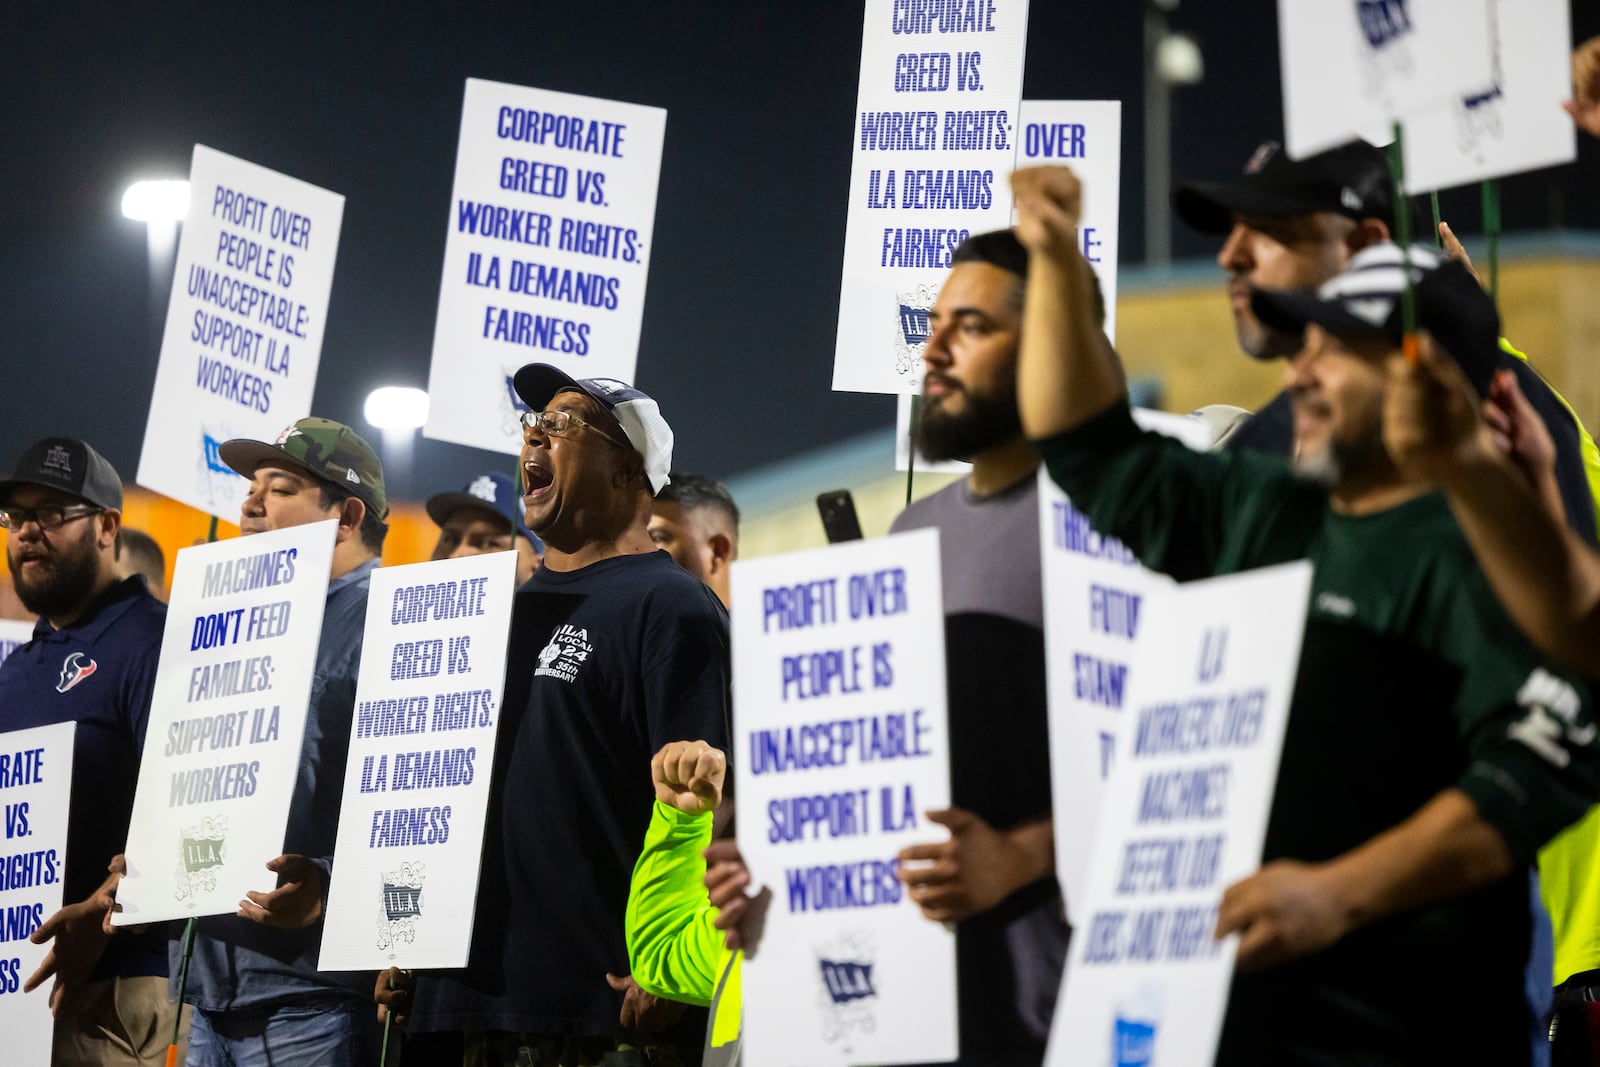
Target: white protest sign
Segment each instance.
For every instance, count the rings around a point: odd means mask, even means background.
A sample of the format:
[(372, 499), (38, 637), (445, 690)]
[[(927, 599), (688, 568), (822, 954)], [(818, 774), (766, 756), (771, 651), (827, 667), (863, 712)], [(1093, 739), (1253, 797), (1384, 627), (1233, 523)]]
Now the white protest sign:
[(862, 55), (833, 380), (833, 390), (915, 394), (922, 375), (921, 351), (928, 334), (927, 312), (949, 266), (950, 253), (968, 234), (1007, 227), (1012, 207), (1007, 178), (1014, 162), (1028, 7), (1026, 0), (979, 0), (937, 5), (909, 4), (895, 0), (868, 0), (863, 24)]
[[(1121, 101), (1047, 101), (1023, 100), (1019, 108), (1021, 133), (1015, 138), (1015, 164), (1017, 168), (1058, 163), (1070, 166), (1084, 184), (1084, 208), (1079, 230), (1082, 250), (1095, 272), (1104, 299), (1107, 337), (1115, 340), (1120, 189)], [(911, 395), (897, 396), (896, 429), (896, 470), (907, 470), (911, 463)], [(971, 469), (969, 464), (955, 460), (928, 462), (918, 455), (914, 469), (931, 473), (958, 473)], [(1009, 187), (1004, 194), (1009, 203)]]
[(138, 483), (224, 520), (236, 523), (248, 484), (221, 460), (217, 445), (233, 437), (272, 440), (286, 426), (309, 414), (322, 343), (344, 205), (343, 196), (196, 144), (190, 170), (190, 202), (177, 253), (175, 274), (137, 477)]
[(1045, 1062), (1054, 1065), (1100, 1063), (1211, 1067), (1228, 997), (1236, 938), (1219, 944), (1211, 939), (1223, 889), (1258, 869), (1300, 651), (1313, 567), (1305, 561), (1182, 585), (1166, 594), (1162, 609), (1144, 620), (1137, 665), (1131, 674), (1114, 770), (1107, 784), (1083, 904), (1080, 908)]
[(937, 530), (919, 531), (735, 564), (732, 574), (733, 672), (739, 846), (756, 885), (772, 891), (760, 943), (747, 953), (743, 974), (743, 1056), (752, 1065), (942, 1062), (957, 1056), (954, 937), (948, 928), (924, 919), (894, 874), (900, 848), (946, 837), (922, 813), (949, 805), (943, 600)]
[(577, 378), (606, 377), (633, 382), (646, 290), (666, 115), (663, 109), (469, 78), (466, 83), (429, 381), (430, 407), (425, 436), (504, 453), (519, 451), (521, 405), (510, 385), (516, 370), (528, 362), (549, 362)]
[(501, 552), (376, 570), (371, 577), (362, 660), (339, 825), (319, 966), (323, 970), (460, 967), (466, 964), (472, 928), (517, 562), (516, 552)]
[(0, 620), (0, 663), (15, 650), (32, 639), (35, 623), (10, 620)]
[(1072, 816), (1055, 820), (1056, 870), (1070, 918), (1076, 920), (1084, 899), (1091, 849), (1105, 781), (1113, 764), (1116, 734), (1124, 714), (1128, 676), (1141, 643), (1148, 640), (1147, 621), (1162, 593), (1175, 583), (1165, 576), (1146, 570), (1120, 541), (1094, 533), (1087, 518), (1076, 510), (1044, 470), (1040, 471), (1040, 513), (1053, 809)]
[(1572, 161), (1576, 156), (1575, 126), (1560, 104), (1571, 95), (1569, 5), (1563, 0), (1491, 0), (1494, 77), (1468, 95), (1404, 123), (1403, 150), (1406, 189), (1412, 193), (1435, 190)]
[(1079, 228), (1080, 250), (1093, 269), (1104, 299), (1106, 336), (1114, 342), (1119, 244), (1121, 145), (1121, 101), (1044, 101), (1024, 100), (1020, 108), (1022, 130), (1017, 147), (1016, 168), (1058, 164), (1069, 166), (1083, 184), (1083, 208)]
[(274, 883), (265, 863), (280, 854), (296, 778), (330, 572), (336, 523), (331, 520), (181, 549), (178, 554), (126, 849), (128, 870), (118, 891), (117, 926), (234, 912), (247, 890), (270, 889)]
[[(1142, 567), (1129, 549), (1115, 539), (1099, 535), (1042, 468), (1038, 474), (1041, 568), (1043, 587), (1053, 809), (1073, 815), (1054, 821), (1056, 868), (1070, 920), (1084, 896), (1092, 845), (1106, 779), (1112, 768), (1131, 668), (1148, 631), (1143, 622), (1160, 609), (1163, 594), (1176, 585), (1170, 578)], [(1177, 439), (1190, 448), (1201, 452), (1211, 445), (1206, 425), (1192, 417), (1136, 408), (1132, 414), (1142, 428)]]
[(1297, 159), (1361, 136), (1374, 143), (1388, 143), (1391, 123), (1451, 102), (1492, 83), (1489, 0), (1278, 0), (1280, 55), (1285, 115), (1285, 148)]
[(25, 996), (21, 984), (37, 969), (53, 945), (33, 945), (26, 936), (62, 907), (76, 722), (68, 722), (0, 734), (0, 802), (4, 807), (5, 842), (0, 851), (0, 916), (5, 917), (5, 945), (0, 948), (0, 1032), (4, 1032), (7, 1063), (44, 1064), (52, 1062), (53, 1019), (49, 1005), (50, 985)]

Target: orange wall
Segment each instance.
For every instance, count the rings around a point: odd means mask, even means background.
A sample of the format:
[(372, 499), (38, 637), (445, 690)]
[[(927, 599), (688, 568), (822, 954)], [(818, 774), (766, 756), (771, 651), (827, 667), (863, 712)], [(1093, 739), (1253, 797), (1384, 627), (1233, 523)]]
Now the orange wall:
[[(162, 549), (166, 558), (165, 583), (169, 588), (178, 549), (207, 541), (212, 519), (204, 513), (138, 486), (125, 486), (123, 523), (147, 532)], [(384, 564), (392, 565), (428, 560), (437, 539), (438, 528), (426, 514), (421, 503), (394, 503), (389, 520), (390, 528), (383, 555)], [(30, 618), (15, 601), (9, 573), (0, 571), (0, 618)], [(235, 538), (240, 533), (236, 524), (218, 522), (216, 532), (217, 539)]]

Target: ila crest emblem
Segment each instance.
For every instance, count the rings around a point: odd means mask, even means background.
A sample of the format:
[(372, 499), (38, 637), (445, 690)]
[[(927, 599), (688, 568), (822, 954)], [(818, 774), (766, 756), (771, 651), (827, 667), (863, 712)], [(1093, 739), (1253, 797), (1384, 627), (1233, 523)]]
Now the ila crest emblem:
[(550, 676), (569, 683), (575, 680), (578, 672), (588, 660), (594, 649), (586, 629), (562, 623), (556, 630), (543, 650), (539, 654), (539, 667), (534, 671), (535, 677)]

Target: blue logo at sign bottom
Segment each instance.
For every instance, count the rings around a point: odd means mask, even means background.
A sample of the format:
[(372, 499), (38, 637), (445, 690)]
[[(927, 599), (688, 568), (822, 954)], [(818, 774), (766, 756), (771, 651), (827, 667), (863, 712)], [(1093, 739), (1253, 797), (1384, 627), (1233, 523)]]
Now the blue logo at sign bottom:
[(1155, 1063), (1155, 1047), (1165, 1000), (1164, 992), (1159, 986), (1147, 985), (1141, 987), (1117, 1004), (1113, 1014), (1110, 1062), (1116, 1067), (1149, 1067)]
[(1113, 1062), (1116, 1067), (1148, 1067), (1152, 1062), (1157, 1027), (1153, 1021), (1132, 1019), (1118, 1015), (1114, 1021), (1113, 1046)]

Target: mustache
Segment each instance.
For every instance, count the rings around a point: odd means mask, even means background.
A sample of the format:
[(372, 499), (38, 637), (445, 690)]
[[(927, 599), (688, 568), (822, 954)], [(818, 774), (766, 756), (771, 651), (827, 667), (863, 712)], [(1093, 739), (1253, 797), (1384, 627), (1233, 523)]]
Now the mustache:
[(965, 392), (966, 388), (961, 382), (946, 374), (935, 371), (925, 372), (923, 390), (925, 395), (928, 382), (935, 382), (944, 386), (948, 389)]

